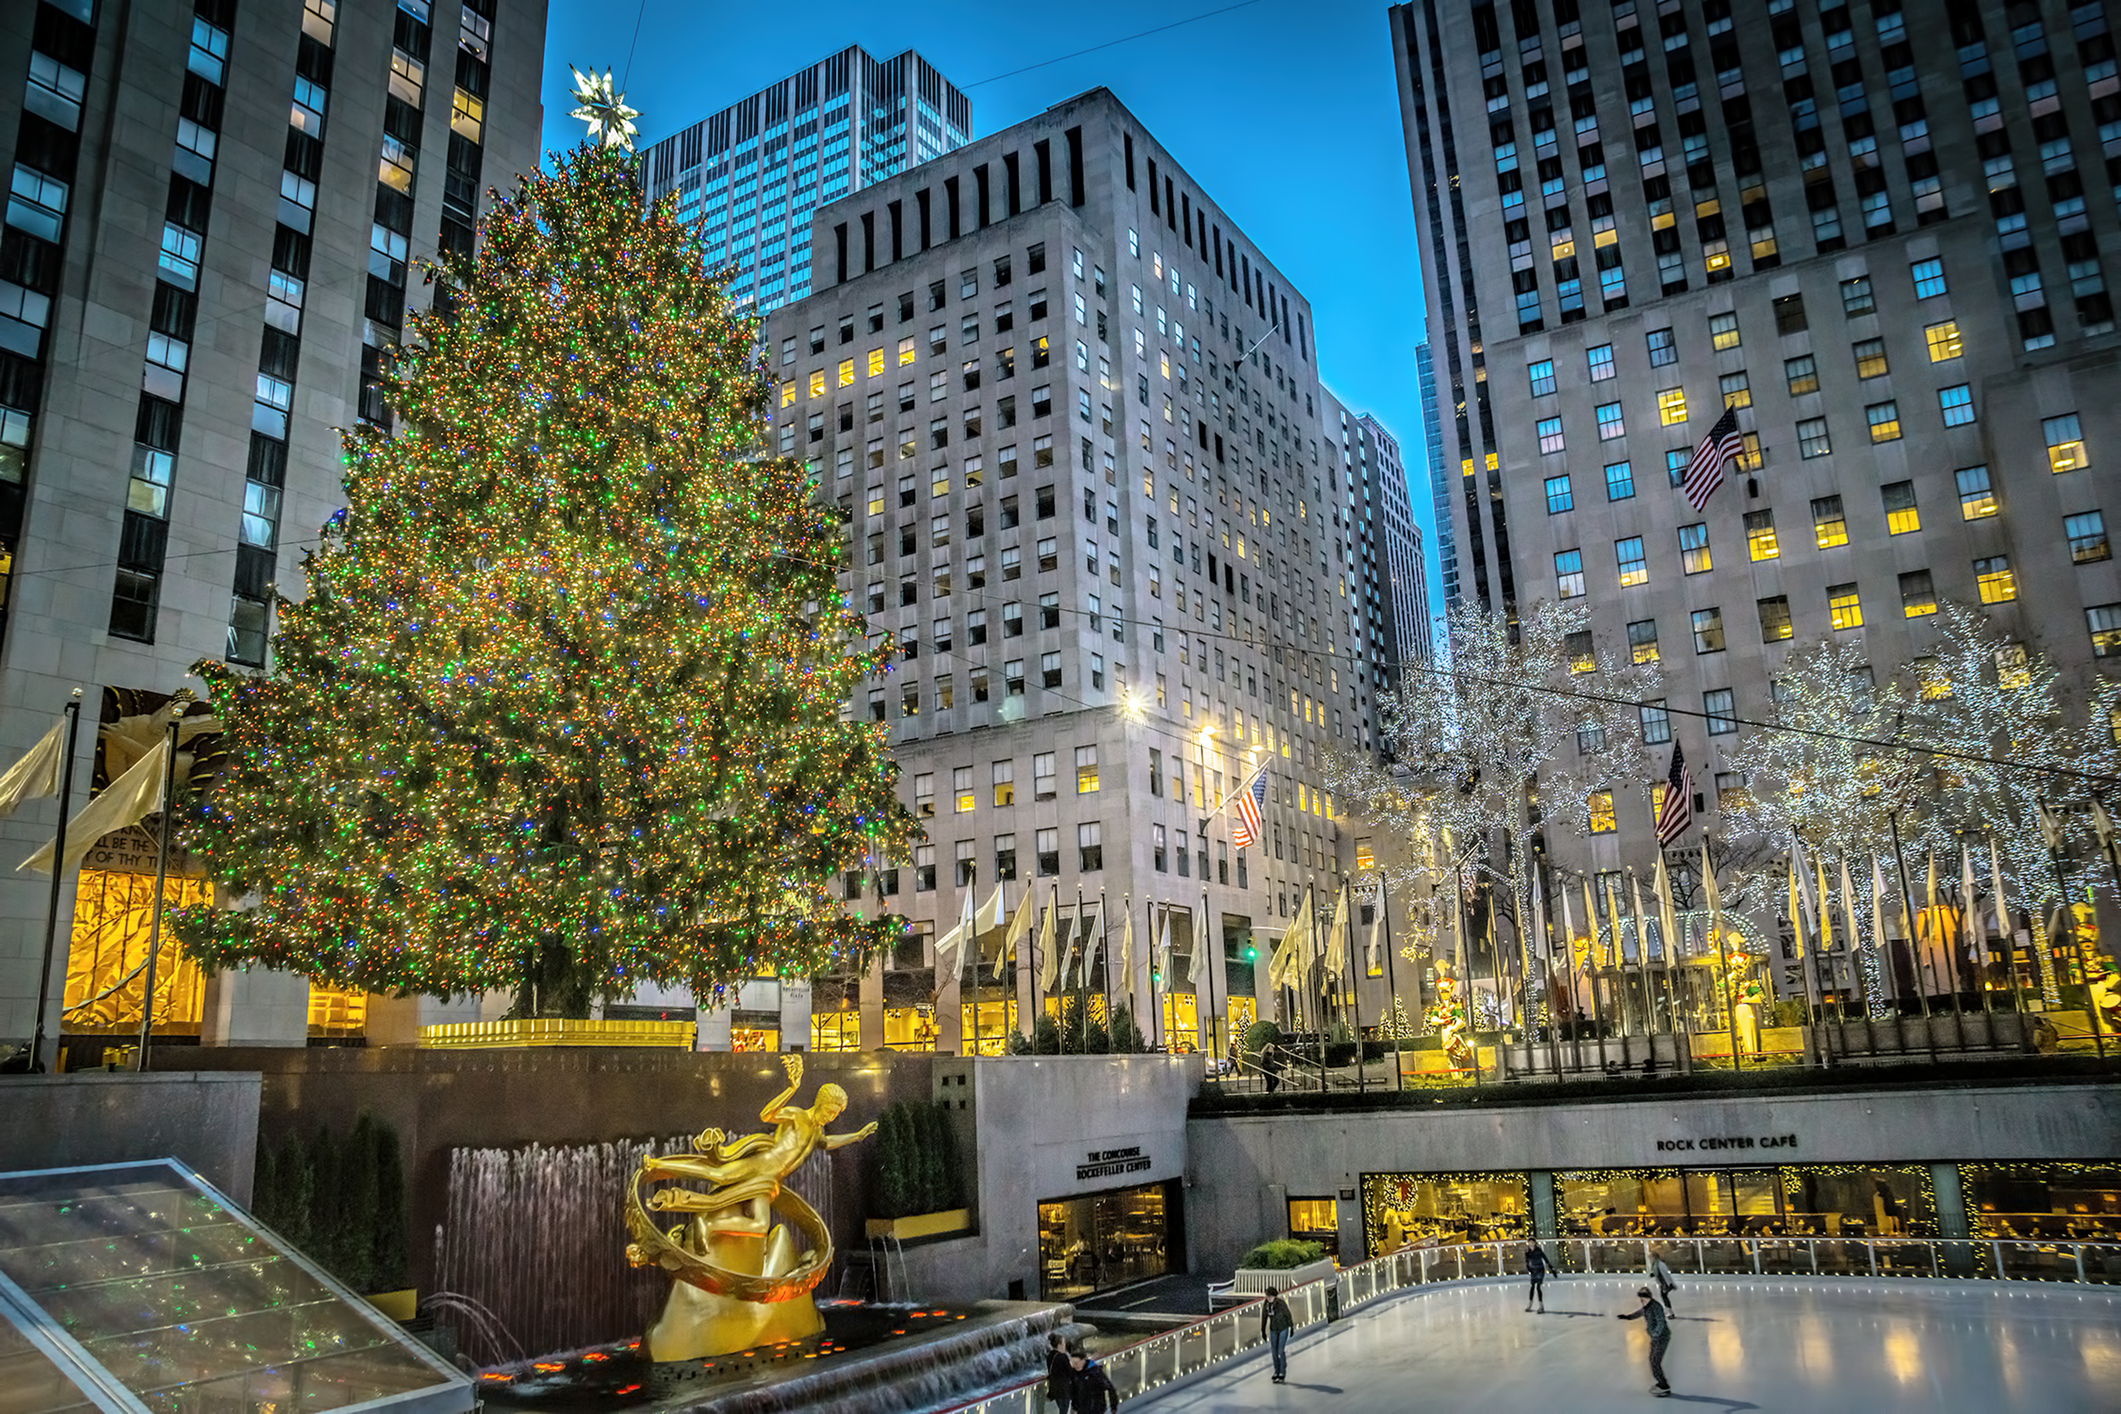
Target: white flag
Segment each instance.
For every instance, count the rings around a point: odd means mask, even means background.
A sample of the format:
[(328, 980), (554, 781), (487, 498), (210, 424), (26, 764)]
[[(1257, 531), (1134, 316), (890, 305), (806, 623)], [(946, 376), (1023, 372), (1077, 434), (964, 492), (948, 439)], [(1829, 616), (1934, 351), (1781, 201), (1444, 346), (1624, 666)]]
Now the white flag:
[[(1970, 852), (1962, 841), (1962, 874), (1961, 889), (1962, 919), (1970, 956), (1974, 961), (1984, 964), (1988, 961), (1985, 930), (1982, 926), (1975, 900), (1976, 891), (1973, 867)], [(1954, 966), (1954, 986), (1957, 990), (1957, 970)]]
[(2112, 822), (2100, 801), (2095, 796), (2091, 803), (2091, 807), (2095, 831), (2099, 839), (2102, 852), (2112, 853), (2114, 831)]
[(1323, 969), (1325, 974), (1337, 979), (1341, 979), (1346, 963), (1346, 934), (1348, 918), (1348, 890), (1344, 884), (1338, 894), (1324, 949)]
[(1101, 902), (1098, 911), (1094, 916), (1095, 924), (1094, 934), (1086, 925), (1085, 932), (1085, 949), (1082, 967), (1085, 986), (1096, 969), (1100, 953), (1104, 945), (1107, 934), (1106, 910)]
[(1068, 940), (1060, 970), (1060, 981), (1063, 991), (1072, 988), (1079, 955), (1080, 944), (1084, 929), (1084, 922), (1079, 906), (1077, 913), (1070, 918)]
[(2007, 904), (1997, 845), (1993, 836), (1990, 840), (1991, 868), (1991, 884), (1998, 937), (2004, 943), (2007, 956), (2009, 952), (2009, 945), (2015, 934), (2014, 921)]
[[(1028, 888), (1010, 921), (1001, 946), (998, 950), (992, 972), (993, 980), (1001, 981), (1013, 965), (1017, 948), (1029, 934), (1036, 913), (1035, 892)], [(996, 906), (999, 911), (999, 893)]]
[(2050, 853), (2060, 853), (2063, 846), (2060, 822), (2048, 809), (2043, 802), (2036, 802), (2038, 821)]
[(1133, 993), (1133, 958), (1134, 934), (1130, 895), (1123, 903), (1124, 923), (1119, 955), (1119, 972), (1120, 986), (1126, 998), (1126, 1004), (1131, 1008)]
[(65, 748), (66, 722), (63, 714), (58, 723), (23, 756), (0, 777), (0, 818), (12, 814), (23, 801), (57, 795)]
[(972, 889), (968, 885), (963, 894), (958, 924), (935, 941), (935, 970), (938, 988), (944, 979), (956, 973), (963, 948), (973, 935), (975, 908)]
[(1887, 947), (1885, 927), (1885, 912), (1886, 886), (1881, 860), (1875, 853), (1873, 857), (1871, 947), (1875, 956), (1880, 959), (1887, 957)]
[(1207, 895), (1204, 888), (1201, 895), (1201, 905), (1192, 930), (1192, 946), (1189, 954), (1186, 980), (1189, 985), (1198, 985), (1202, 956), (1209, 946), (1210, 936)]
[(1042, 906), (1040, 913), (1039, 935), (1035, 946), (1039, 956), (1039, 966), (1038, 989), (1042, 994), (1052, 990), (1058, 974), (1058, 960), (1055, 944), (1056, 916), (1053, 906)]
[[(162, 807), (165, 776), (169, 765), (169, 745), (166, 733), (153, 749), (92, 800), (69, 822), (66, 857), (57, 862), (60, 870), (72, 867), (108, 833), (134, 824)], [(53, 869), (53, 842), (48, 842), (17, 868), (45, 874)]]
[(1164, 912), (1156, 944), (1155, 965), (1158, 972), (1163, 978), (1168, 989), (1171, 979), (1171, 953), (1170, 916), (1168, 906)]

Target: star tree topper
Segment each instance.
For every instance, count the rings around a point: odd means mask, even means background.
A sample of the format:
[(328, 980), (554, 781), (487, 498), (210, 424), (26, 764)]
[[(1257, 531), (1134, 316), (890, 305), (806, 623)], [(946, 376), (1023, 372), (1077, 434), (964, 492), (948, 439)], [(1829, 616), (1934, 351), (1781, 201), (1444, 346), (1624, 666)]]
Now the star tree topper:
[(601, 77), (570, 67), (574, 80), (573, 96), (580, 104), (569, 116), (587, 122), (590, 136), (600, 145), (621, 147), (632, 152), (638, 129), (633, 121), (640, 112), (625, 105), (623, 93), (614, 92), (614, 83), (608, 67)]

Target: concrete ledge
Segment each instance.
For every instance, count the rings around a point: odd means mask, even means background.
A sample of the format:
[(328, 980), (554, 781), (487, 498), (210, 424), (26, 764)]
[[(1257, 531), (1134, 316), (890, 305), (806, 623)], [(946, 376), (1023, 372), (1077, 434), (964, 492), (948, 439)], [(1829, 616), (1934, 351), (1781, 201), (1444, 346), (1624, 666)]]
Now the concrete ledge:
[(243, 1206), (251, 1202), (261, 1091), (261, 1076), (255, 1072), (105, 1073), (0, 1078), (0, 1171), (82, 1166), (159, 1158), (176, 1158)]

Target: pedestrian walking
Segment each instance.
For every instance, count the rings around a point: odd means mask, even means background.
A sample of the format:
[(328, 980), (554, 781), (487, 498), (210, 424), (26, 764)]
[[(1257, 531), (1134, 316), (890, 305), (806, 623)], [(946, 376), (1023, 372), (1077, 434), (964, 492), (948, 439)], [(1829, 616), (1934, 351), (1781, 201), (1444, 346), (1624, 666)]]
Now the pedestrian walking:
[(1540, 1313), (1544, 1314), (1543, 1287), (1545, 1276), (1553, 1264), (1536, 1240), (1527, 1244), (1524, 1258), (1526, 1271), (1530, 1282), (1526, 1311), (1531, 1312), (1536, 1301)]
[(1121, 1398), (1104, 1368), (1086, 1355), (1076, 1354), (1068, 1357), (1072, 1375), (1073, 1407), (1077, 1414), (1106, 1414), (1119, 1408)]
[(1677, 1287), (1672, 1272), (1660, 1256), (1652, 1255), (1645, 1274), (1653, 1279), (1657, 1286), (1660, 1299), (1667, 1308), (1671, 1307), (1671, 1292)]
[(1047, 1370), (1048, 1374), (1047, 1396), (1060, 1414), (1070, 1414), (1074, 1404), (1074, 1369), (1062, 1336), (1056, 1332), (1048, 1336)]
[(1264, 1081), (1265, 1093), (1273, 1093), (1277, 1090), (1280, 1080), (1281, 1056), (1279, 1047), (1271, 1041), (1262, 1047), (1259, 1058), (1259, 1065)]
[(1665, 1309), (1653, 1296), (1649, 1287), (1644, 1285), (1636, 1292), (1642, 1303), (1637, 1311), (1618, 1314), (1618, 1318), (1624, 1320), (1643, 1319), (1649, 1339), (1648, 1362), (1655, 1383), (1651, 1392), (1658, 1397), (1670, 1397), (1672, 1391), (1663, 1369), (1662, 1360), (1670, 1341), (1670, 1328)]
[(1287, 1347), (1289, 1336), (1294, 1326), (1293, 1314), (1274, 1286), (1268, 1286), (1261, 1306), (1262, 1334), (1269, 1342), (1273, 1368), (1273, 1383), (1286, 1382), (1287, 1368)]

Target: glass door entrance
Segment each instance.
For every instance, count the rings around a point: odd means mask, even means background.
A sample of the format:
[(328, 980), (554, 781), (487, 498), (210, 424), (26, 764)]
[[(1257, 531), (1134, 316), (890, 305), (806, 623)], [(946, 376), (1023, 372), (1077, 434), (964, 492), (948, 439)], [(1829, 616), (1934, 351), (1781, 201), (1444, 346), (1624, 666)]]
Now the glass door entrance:
[(1167, 1184), (1158, 1184), (1039, 1204), (1041, 1296), (1049, 1300), (1068, 1300), (1165, 1274), (1170, 1267), (1171, 1231)]

